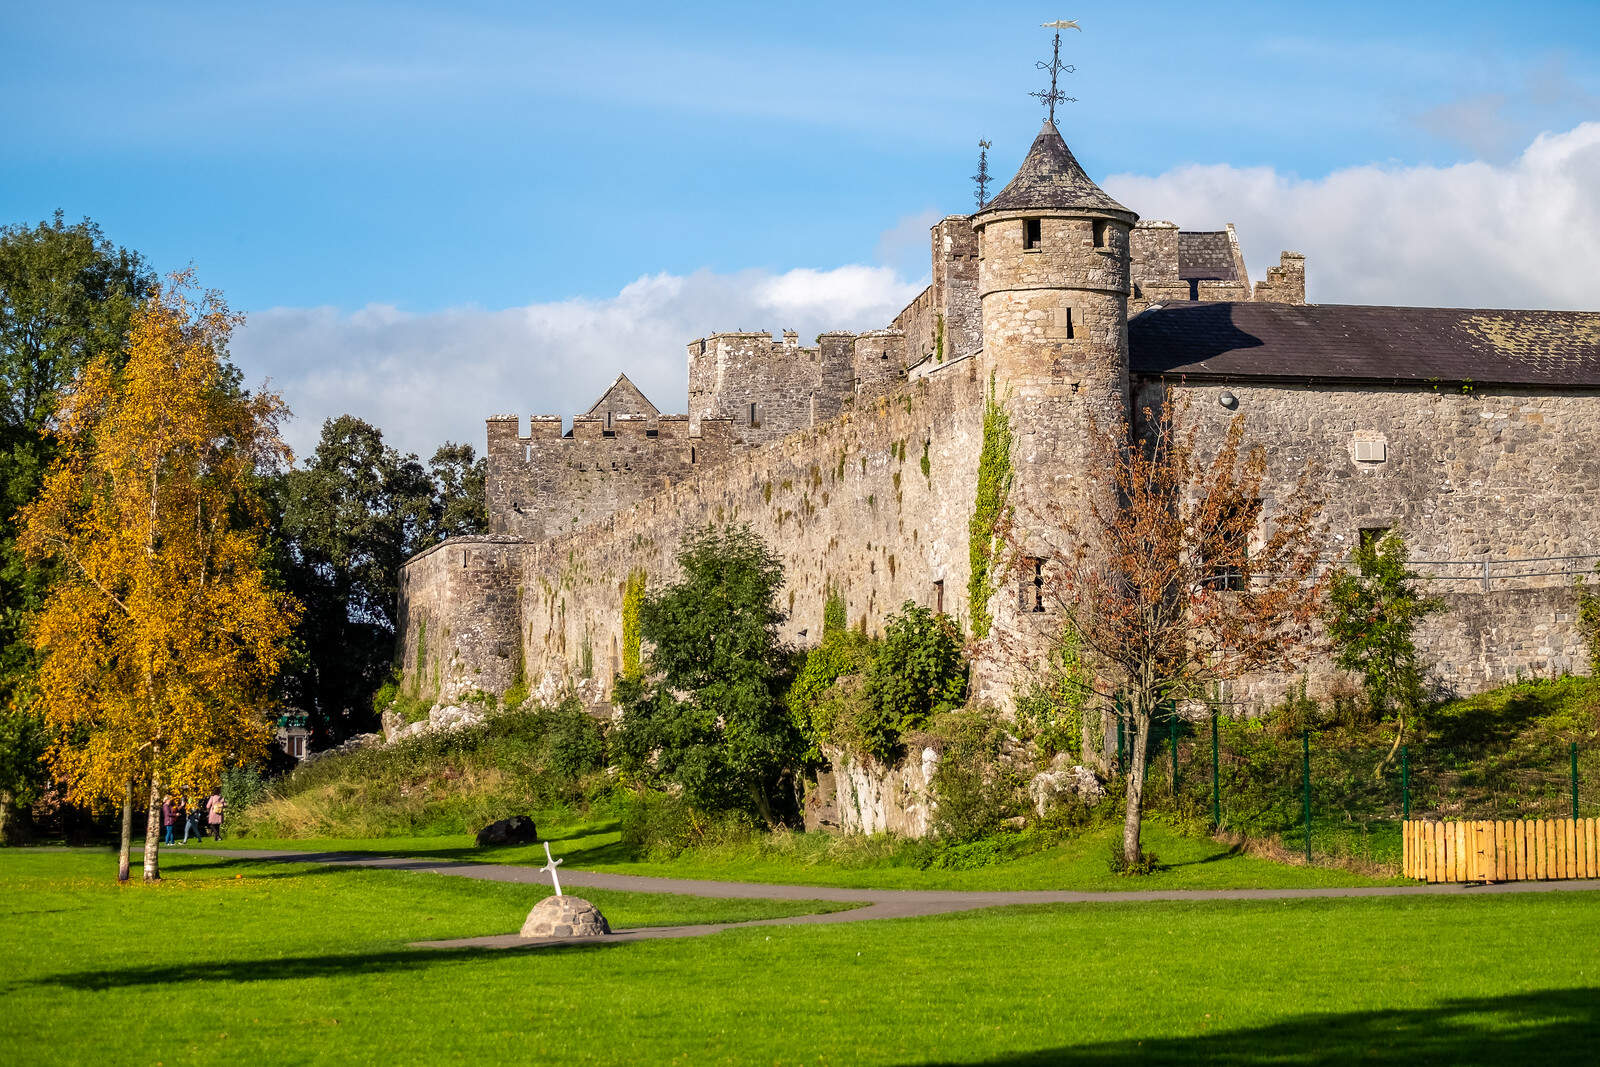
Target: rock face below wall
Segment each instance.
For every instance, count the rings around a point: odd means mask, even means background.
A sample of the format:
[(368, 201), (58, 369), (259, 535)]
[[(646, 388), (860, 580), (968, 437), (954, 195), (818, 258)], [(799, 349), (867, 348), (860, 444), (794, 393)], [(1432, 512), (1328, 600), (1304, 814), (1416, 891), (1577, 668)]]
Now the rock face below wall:
[(933, 811), (932, 780), (940, 758), (935, 749), (925, 747), (897, 765), (889, 766), (827, 746), (822, 750), (832, 769), (819, 774), (815, 790), (806, 797), (806, 829), (830, 828), (850, 833), (892, 833), (909, 837), (924, 837), (930, 830)]

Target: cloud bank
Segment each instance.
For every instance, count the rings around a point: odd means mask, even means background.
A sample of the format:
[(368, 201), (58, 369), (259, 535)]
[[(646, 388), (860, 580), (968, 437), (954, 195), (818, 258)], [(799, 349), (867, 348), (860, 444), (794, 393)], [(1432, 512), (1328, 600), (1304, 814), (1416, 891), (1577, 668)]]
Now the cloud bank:
[[(882, 257), (896, 266), (847, 265), (831, 269), (644, 276), (607, 299), (577, 299), (496, 310), (468, 307), (421, 314), (378, 305), (347, 313), (333, 308), (277, 308), (253, 313), (235, 340), (234, 355), (250, 381), (268, 377), (297, 413), (287, 435), (300, 456), (314, 445), (322, 420), (348, 411), (379, 425), (394, 445), (427, 456), (445, 438), (483, 446), (483, 417), (495, 412), (571, 414), (584, 409), (623, 370), (664, 410), (681, 411), (686, 402), (685, 342), (716, 330), (793, 328), (806, 340), (825, 329), (870, 329), (887, 323), (922, 287), (900, 252), (914, 244), (910, 221), (902, 220), (884, 237)], [(1310, 298), (1317, 302), (1577, 309), (1600, 307), (1600, 121), (1538, 138), (1504, 166), (1475, 162), (1444, 167), (1359, 166), (1307, 180), (1270, 169), (1196, 164), (1155, 176), (1113, 175), (1102, 184), (1145, 218), (1166, 218), (1197, 230), (1236, 222), (1252, 272), (1258, 280), (1283, 248), (1307, 253)]]

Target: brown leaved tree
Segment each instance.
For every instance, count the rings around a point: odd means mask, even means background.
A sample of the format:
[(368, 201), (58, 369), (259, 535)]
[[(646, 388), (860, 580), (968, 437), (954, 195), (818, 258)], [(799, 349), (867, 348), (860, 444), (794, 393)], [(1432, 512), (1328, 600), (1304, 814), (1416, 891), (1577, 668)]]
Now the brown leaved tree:
[(1083, 680), (1105, 703), (1115, 703), (1133, 726), (1133, 755), (1128, 769), (1122, 858), (1129, 867), (1139, 864), (1146, 754), (1153, 716), (1168, 703), (1202, 698), (1211, 684), (1259, 671), (1291, 671), (1314, 650), (1315, 624), (1327, 584), (1319, 558), (1322, 504), (1314, 468), (1304, 467), (1293, 484), (1268, 489), (1266, 452), (1246, 442), (1244, 415), (1235, 415), (1214, 445), (1206, 448), (1187, 404), (1168, 391), (1158, 410), (1144, 409), (1141, 429), (1131, 444), (1125, 434), (1093, 426), (1090, 477), (1097, 485), (1077, 512), (1061, 504), (1052, 524), (1066, 534), (1046, 559), (1026, 561), (1042, 577), (1044, 594), (1088, 667)]

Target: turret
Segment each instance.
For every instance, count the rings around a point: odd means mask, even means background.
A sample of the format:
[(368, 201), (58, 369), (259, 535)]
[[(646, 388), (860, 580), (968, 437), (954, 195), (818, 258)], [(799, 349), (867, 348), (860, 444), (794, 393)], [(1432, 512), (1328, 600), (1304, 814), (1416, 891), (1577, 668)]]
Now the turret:
[[(1062, 519), (1082, 513), (1092, 486), (1088, 483), (1090, 421), (1103, 428), (1125, 427), (1128, 383), (1127, 310), (1130, 256), (1129, 234), (1138, 217), (1111, 198), (1086, 175), (1051, 122), (1046, 121), (1014, 179), (971, 220), (979, 241), (979, 289), (983, 329), (982, 371), (1010, 418), (1013, 440), (1010, 502), (1023, 553), (1033, 545), (1041, 558), (1058, 539)], [(1030, 574), (1023, 573), (1019, 590), (1000, 589), (992, 605), (996, 626), (1012, 631), (1031, 628), (1027, 616), (1049, 608), (1034, 598)]]

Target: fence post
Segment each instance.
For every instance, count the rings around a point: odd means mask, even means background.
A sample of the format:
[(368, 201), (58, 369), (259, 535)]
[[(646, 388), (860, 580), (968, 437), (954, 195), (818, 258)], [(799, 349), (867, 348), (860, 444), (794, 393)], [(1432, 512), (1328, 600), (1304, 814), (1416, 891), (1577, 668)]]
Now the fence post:
[(1219, 756), (1218, 731), (1218, 709), (1213, 706), (1211, 715), (1212, 783), (1212, 801), (1213, 823), (1214, 829), (1220, 830)]
[(1303, 731), (1303, 815), (1305, 838), (1305, 857), (1308, 864), (1312, 862), (1311, 835), (1311, 788), (1309, 746), (1309, 729)]
[(1579, 818), (1578, 764), (1576, 741), (1570, 743), (1570, 773), (1572, 804), (1572, 817), (1575, 824)]
[(1403, 820), (1409, 820), (1410, 814), (1409, 773), (1408, 746), (1401, 746), (1401, 754)]
[(1169, 705), (1170, 723), (1171, 763), (1172, 795), (1175, 799), (1178, 793), (1178, 720), (1175, 703)]

